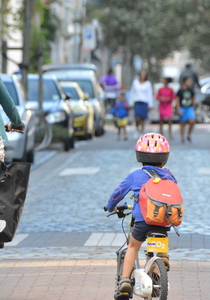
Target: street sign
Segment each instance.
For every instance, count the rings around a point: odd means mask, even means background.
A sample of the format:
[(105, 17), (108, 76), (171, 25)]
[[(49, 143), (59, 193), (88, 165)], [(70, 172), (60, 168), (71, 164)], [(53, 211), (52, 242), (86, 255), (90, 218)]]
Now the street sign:
[(94, 50), (96, 47), (96, 39), (95, 28), (93, 26), (89, 25), (88, 27), (88, 25), (84, 27), (83, 32), (83, 48), (85, 49)]

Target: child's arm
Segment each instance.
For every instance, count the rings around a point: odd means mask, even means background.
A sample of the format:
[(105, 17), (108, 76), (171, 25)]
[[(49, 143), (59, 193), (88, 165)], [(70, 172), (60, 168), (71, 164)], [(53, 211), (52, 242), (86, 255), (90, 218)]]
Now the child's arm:
[(106, 206), (109, 212), (112, 212), (120, 201), (122, 200), (131, 189), (131, 186), (133, 182), (133, 173), (132, 173), (127, 176), (127, 177), (114, 191), (111, 195)]
[(192, 92), (192, 105), (194, 108), (195, 110), (196, 108), (196, 103), (195, 98), (195, 94), (196, 93)]
[(181, 117), (182, 113), (180, 107), (180, 98), (177, 94), (176, 103), (177, 112)]

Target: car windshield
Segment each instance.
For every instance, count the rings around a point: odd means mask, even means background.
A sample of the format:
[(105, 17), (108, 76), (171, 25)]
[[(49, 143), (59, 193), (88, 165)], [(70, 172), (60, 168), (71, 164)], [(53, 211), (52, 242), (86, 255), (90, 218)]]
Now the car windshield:
[(74, 87), (64, 86), (62, 84), (62, 87), (64, 91), (66, 94), (70, 93), (72, 97), (73, 100), (79, 100), (80, 98), (75, 88)]
[(74, 81), (78, 83), (83, 91), (85, 93), (89, 95), (91, 97), (89, 98), (94, 98), (93, 86), (91, 81), (90, 80), (74, 79)]
[(4, 80), (4, 83), (8, 91), (8, 92), (13, 100), (15, 104), (15, 105), (19, 105), (19, 102), (17, 93), (13, 83), (11, 82), (5, 82)]
[[(44, 102), (53, 102), (57, 101), (61, 99), (61, 96), (59, 91), (54, 81), (50, 79), (44, 79), (43, 82), (43, 98)], [(38, 101), (39, 97), (39, 80), (37, 79), (29, 79), (28, 82), (28, 100), (31, 101)]]

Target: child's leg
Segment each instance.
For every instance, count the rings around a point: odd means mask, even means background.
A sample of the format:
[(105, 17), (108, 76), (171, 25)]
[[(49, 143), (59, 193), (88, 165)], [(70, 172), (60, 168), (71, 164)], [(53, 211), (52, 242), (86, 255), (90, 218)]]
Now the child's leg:
[(126, 278), (125, 277), (129, 278), (134, 265), (137, 254), (143, 242), (140, 242), (135, 239), (130, 235), (130, 241), (128, 247), (128, 249), (125, 256), (123, 268), (122, 278)]
[(170, 139), (173, 139), (172, 132), (172, 118), (169, 118), (168, 121), (169, 131), (169, 135)]
[(190, 138), (195, 122), (195, 120), (194, 119), (190, 119), (189, 122), (188, 136), (188, 140), (190, 140)]
[(145, 119), (140, 118), (142, 119), (140, 119), (141, 129), (141, 134), (144, 134), (145, 123)]
[(118, 126), (118, 130), (117, 139), (120, 139), (121, 129), (122, 128)]
[(136, 129), (138, 132), (138, 127), (140, 123), (140, 118), (138, 117), (135, 118)]
[(180, 122), (180, 130), (182, 142), (184, 142), (184, 138), (185, 128), (186, 122)]
[(127, 135), (126, 126), (123, 127), (124, 135), (124, 139), (126, 140), (127, 139)]
[(161, 118), (160, 120), (160, 134), (163, 134), (163, 124), (164, 122)]

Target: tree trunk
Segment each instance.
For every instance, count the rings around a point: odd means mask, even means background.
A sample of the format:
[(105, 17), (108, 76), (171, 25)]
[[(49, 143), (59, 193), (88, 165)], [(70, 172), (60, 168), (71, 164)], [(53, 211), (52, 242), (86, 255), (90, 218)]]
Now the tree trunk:
[(30, 55), (30, 47), (31, 27), (32, 19), (34, 8), (35, 0), (29, 0), (31, 1), (25, 0), (24, 1), (24, 17), (23, 36), (23, 48), (22, 67), (22, 81), (25, 91), (27, 91), (27, 78), (29, 65)]
[(127, 35), (126, 41), (125, 54), (125, 63), (123, 67), (122, 76), (122, 86), (125, 86), (125, 89), (130, 89), (131, 81), (132, 81), (131, 74), (131, 60), (132, 56), (130, 48), (130, 37), (128, 33)]

